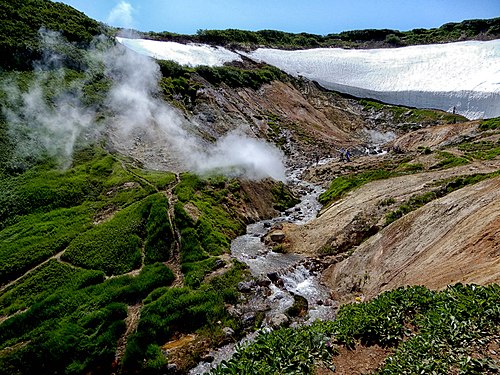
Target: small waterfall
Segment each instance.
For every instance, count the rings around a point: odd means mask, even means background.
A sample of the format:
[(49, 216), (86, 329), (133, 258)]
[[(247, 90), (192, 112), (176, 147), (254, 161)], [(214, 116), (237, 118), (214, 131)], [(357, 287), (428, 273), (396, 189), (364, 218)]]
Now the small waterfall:
[(300, 177), (305, 168), (288, 170), (288, 181), (295, 186), (301, 195), (301, 202), (274, 219), (261, 221), (248, 226), (246, 234), (233, 240), (231, 247), (232, 256), (248, 265), (251, 273), (256, 279), (266, 281), (251, 284), (255, 294), (247, 304), (251, 306), (264, 306), (268, 309), (261, 329), (248, 335), (237, 344), (233, 343), (218, 349), (211, 353), (214, 359), (211, 363), (203, 362), (191, 370), (189, 374), (202, 374), (208, 372), (224, 360), (229, 360), (237, 347), (252, 342), (261, 331), (272, 329), (280, 319), (286, 319), (285, 312), (294, 305), (295, 296), (301, 296), (307, 300), (308, 311), (305, 317), (295, 319), (292, 325), (303, 324), (309, 324), (318, 319), (333, 319), (336, 311), (335, 304), (331, 297), (328, 289), (320, 283), (319, 276), (322, 267), (318, 262), (297, 254), (284, 254), (274, 252), (261, 240), (274, 225), (285, 222), (300, 224), (304, 224), (316, 217), (321, 207), (318, 198), (323, 190), (319, 187), (301, 180)]

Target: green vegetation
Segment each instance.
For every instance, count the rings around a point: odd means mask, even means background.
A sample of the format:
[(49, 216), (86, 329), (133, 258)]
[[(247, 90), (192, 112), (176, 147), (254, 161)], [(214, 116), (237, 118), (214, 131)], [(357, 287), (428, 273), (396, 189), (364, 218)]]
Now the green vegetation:
[(217, 30), (200, 30), (194, 35), (181, 35), (167, 32), (157, 33), (152, 32), (142, 33), (142, 37), (158, 40), (162, 40), (184, 42), (188, 41), (227, 46), (233, 48), (251, 48), (264, 47), (288, 49), (314, 48), (321, 47), (335, 47), (358, 48), (374, 46), (379, 47), (395, 47), (409, 45), (440, 43), (471, 39), (496, 39), (500, 37), (500, 18), (481, 20), (467, 20), (460, 23), (447, 23), (438, 28), (427, 29), (415, 29), (408, 31), (404, 31), (385, 29), (373, 29), (346, 31), (338, 34), (319, 35), (307, 33), (300, 33), (296, 34), (274, 30), (247, 31), (235, 29)]
[(22, 217), (17, 223), (7, 227), (0, 232), (0, 283), (4, 283), (15, 278), (41, 262), (61, 251), (75, 238), (90, 228), (92, 211), (83, 205), (78, 207), (57, 209), (47, 213), (35, 214)]
[[(13, 316), (0, 325), (0, 374), (25, 373), (47, 374), (56, 373), (80, 373), (99, 368), (106, 372), (110, 372), (115, 353), (117, 340), (124, 331), (125, 327), (123, 320), (126, 316), (126, 303), (135, 303), (143, 298), (154, 289), (171, 283), (173, 279), (171, 271), (161, 264), (146, 266), (137, 277), (119, 277), (102, 282), (102, 275), (91, 271), (72, 271), (77, 273), (78, 277), (70, 283), (65, 282), (71, 271), (52, 264), (47, 265), (45, 269), (26, 277), (18, 290), (24, 302), (29, 300), (36, 301), (27, 311)], [(33, 284), (42, 276), (50, 276), (56, 290), (26, 289)], [(58, 268), (65, 272), (56, 274)]]
[(324, 205), (328, 205), (343, 197), (350, 191), (372, 181), (389, 178), (397, 175), (397, 173), (382, 169), (377, 170), (367, 171), (356, 174), (352, 174), (335, 178), (327, 190), (319, 196), (319, 202)]
[(435, 164), (431, 166), (431, 169), (444, 169), (458, 166), (468, 164), (469, 160), (463, 157), (457, 156), (449, 152), (443, 151), (437, 151), (436, 154), (440, 160)]
[(317, 322), (312, 325), (298, 328), (282, 328), (259, 336), (256, 341), (245, 347), (239, 348), (231, 360), (224, 362), (211, 373), (216, 374), (247, 374), (262, 373), (313, 374), (319, 363), (334, 369), (336, 350), (341, 346), (352, 348), (356, 345), (378, 345), (395, 348), (395, 353), (389, 356), (378, 370), (378, 374), (425, 373), (449, 373), (458, 368), (463, 373), (484, 373), (495, 368), (494, 360), (490, 357), (491, 353), (485, 350), (490, 342), (499, 334), (500, 311), (498, 307), (500, 289), (498, 285), (483, 286), (457, 284), (439, 292), (434, 292), (422, 287), (401, 288), (382, 294), (370, 302), (345, 305), (341, 307), (334, 321)]
[[(0, 69), (31, 69), (33, 61), (39, 59), (42, 55), (39, 42), (39, 30), (42, 29), (59, 31), (68, 41), (73, 42), (80, 46), (88, 46), (94, 36), (101, 34), (107, 31), (104, 26), (68, 5), (47, 0), (5, 0), (0, 3), (1, 20), (0, 25), (0, 54), (2, 58), (0, 65)], [(74, 59), (68, 58), (67, 62), (74, 66), (79, 66), (80, 62)]]
[(289, 208), (294, 206), (300, 202), (300, 199), (296, 198), (290, 191), (283, 182), (278, 182), (272, 189), (271, 191), (273, 195), (274, 204), (273, 207), (277, 210), (282, 212)]
[(405, 202), (402, 203), (396, 210), (389, 212), (386, 216), (385, 225), (388, 225), (410, 212), (415, 210), (423, 206), (431, 201), (442, 197), (454, 191), (469, 185), (477, 183), (489, 178), (492, 178), (500, 175), (499, 171), (491, 173), (483, 174), (476, 174), (449, 179), (438, 182), (440, 188), (421, 194), (417, 194), (411, 197)]
[(500, 141), (495, 142), (489, 141), (478, 141), (476, 142), (465, 142), (458, 145), (458, 150), (465, 152), (465, 157), (468, 158), (483, 160), (491, 160), (500, 155)]
[[(198, 287), (201, 283), (205, 275), (213, 270), (216, 265), (214, 257), (230, 251), (230, 239), (244, 232), (245, 226), (236, 213), (232, 213), (227, 203), (239, 200), (239, 185), (235, 185), (233, 181), (220, 177), (215, 177), (203, 179), (192, 174), (186, 173), (180, 175), (180, 181), (174, 190), (180, 201), (175, 207), (176, 224), (180, 231), (181, 237), (181, 253), (182, 269), (185, 276), (185, 282), (187, 286)], [(193, 208), (198, 213), (198, 217), (193, 218), (185, 210), (186, 205)]]
[(480, 129), (484, 131), (489, 130), (495, 130), (499, 128), (500, 126), (500, 117), (496, 117), (498, 118), (493, 118), (486, 120), (482, 120), (480, 125)]
[(181, 65), (172, 61), (159, 60), (158, 63), (163, 76), (160, 82), (160, 86), (165, 97), (171, 101), (175, 101), (188, 109), (195, 103), (197, 90), (203, 86), (200, 82), (200, 77), (217, 87), (224, 84), (232, 88), (249, 87), (254, 89), (258, 89), (264, 84), (277, 80), (283, 81), (287, 80), (287, 75), (277, 68), (266, 65), (259, 67), (245, 69), (232, 66), (211, 67), (207, 66), (201, 66), (193, 68)]
[(170, 340), (175, 332), (187, 333), (196, 331), (205, 336), (215, 344), (220, 343), (224, 336), (221, 328), (228, 327), (238, 330), (239, 322), (229, 315), (224, 307), (224, 303), (235, 303), (237, 299), (236, 287), (245, 273), (245, 266), (237, 262), (230, 270), (220, 276), (215, 277), (195, 290), (188, 288), (159, 288), (145, 300), (145, 306), (141, 313), (141, 320), (137, 332), (130, 337), (124, 361), (124, 366), (134, 371), (160, 371), (166, 364), (166, 360), (159, 349), (160, 346)]
[(465, 117), (459, 115), (437, 110), (421, 109), (390, 105), (371, 100), (362, 99), (359, 104), (363, 105), (365, 110), (375, 109), (377, 111), (384, 111), (390, 113), (394, 122), (406, 124), (424, 124), (429, 125), (458, 123), (468, 121)]

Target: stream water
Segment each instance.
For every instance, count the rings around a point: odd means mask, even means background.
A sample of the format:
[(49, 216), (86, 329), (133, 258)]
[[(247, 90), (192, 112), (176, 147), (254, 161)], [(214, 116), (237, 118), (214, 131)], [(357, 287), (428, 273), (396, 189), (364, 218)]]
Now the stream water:
[[(262, 324), (262, 330), (269, 330), (277, 326), (281, 319), (286, 319), (285, 312), (294, 304), (294, 295), (299, 295), (307, 300), (308, 314), (302, 318), (293, 320), (292, 325), (307, 324), (319, 319), (332, 319), (335, 314), (335, 302), (331, 300), (329, 290), (319, 282), (319, 276), (318, 264), (313, 260), (297, 254), (276, 253), (261, 240), (268, 232), (272, 228), (284, 222), (299, 224), (304, 224), (316, 217), (321, 207), (318, 198), (322, 191), (322, 188), (299, 179), (305, 169), (304, 168), (288, 171), (288, 182), (295, 187), (302, 197), (300, 203), (275, 218), (258, 222), (247, 226), (246, 234), (234, 239), (231, 245), (231, 253), (233, 257), (248, 265), (251, 273), (257, 280), (266, 280), (264, 289), (258, 283), (251, 283), (249, 287), (255, 287), (254, 293), (246, 304), (253, 307), (242, 316), (252, 316), (252, 308), (256, 311), (265, 311), (265, 317)], [(239, 342), (226, 345), (212, 352), (210, 362), (200, 362), (189, 374), (202, 374), (208, 372), (222, 361), (230, 358), (234, 352), (237, 345), (241, 346), (254, 340), (260, 332), (252, 332)], [(269, 279), (274, 279), (274, 283), (269, 283)]]

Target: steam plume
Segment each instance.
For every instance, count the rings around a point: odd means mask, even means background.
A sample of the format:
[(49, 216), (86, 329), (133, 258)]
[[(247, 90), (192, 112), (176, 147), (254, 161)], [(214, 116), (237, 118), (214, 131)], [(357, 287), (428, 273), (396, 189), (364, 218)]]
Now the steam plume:
[[(105, 132), (116, 148), (125, 153), (133, 153), (135, 157), (144, 157), (145, 164), (151, 166), (163, 165), (165, 169), (192, 170), (199, 173), (214, 171), (232, 176), (241, 176), (252, 179), (270, 177), (284, 181), (283, 154), (271, 144), (252, 138), (237, 130), (231, 132), (214, 143), (210, 143), (202, 138), (196, 124), (190, 122), (176, 109), (161, 99), (158, 83), (161, 76), (159, 68), (154, 60), (118, 45), (110, 48), (96, 48), (89, 58), (91, 65), (104, 67), (104, 72), (113, 83), (103, 107), (111, 114), (105, 121)], [(98, 128), (95, 122), (96, 111), (81, 104), (83, 82), (76, 81), (69, 89), (60, 91), (47, 103), (40, 81), (49, 82), (52, 76), (60, 74), (58, 80), (64, 81), (62, 70), (48, 72), (43, 70), (48, 66), (53, 70), (58, 57), (48, 56), (37, 72), (35, 82), (26, 93), (11, 83), (3, 86), (12, 102), (3, 111), (9, 123), (10, 133), (18, 145), (18, 153), (22, 156), (27, 156), (31, 153), (47, 153), (62, 161), (61, 166), (69, 166), (76, 140), (90, 130), (94, 131)], [(162, 158), (163, 163), (154, 163)]]

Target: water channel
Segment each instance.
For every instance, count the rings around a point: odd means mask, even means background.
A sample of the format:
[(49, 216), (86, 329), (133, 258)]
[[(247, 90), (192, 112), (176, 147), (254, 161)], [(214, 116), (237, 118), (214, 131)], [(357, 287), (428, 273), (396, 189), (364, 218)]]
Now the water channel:
[[(294, 294), (307, 299), (308, 311), (307, 315), (300, 319), (294, 319), (290, 325), (307, 324), (319, 319), (333, 319), (336, 311), (328, 289), (319, 282), (320, 272), (313, 260), (297, 254), (276, 253), (261, 240), (270, 229), (284, 222), (302, 225), (316, 217), (321, 207), (318, 198), (323, 189), (300, 179), (305, 168), (289, 170), (288, 181), (301, 195), (300, 203), (275, 218), (258, 222), (247, 226), (246, 234), (234, 239), (231, 245), (231, 253), (234, 258), (247, 264), (252, 275), (257, 280), (268, 280), (264, 284), (266, 293), (258, 293), (260, 287), (258, 281), (249, 285), (258, 289), (246, 304), (257, 310), (265, 310), (265, 317), (263, 321), (261, 330), (269, 330), (277, 326), (281, 319), (286, 318), (285, 313), (294, 303)], [(202, 362), (190, 371), (190, 374), (202, 374), (208, 372), (222, 361), (227, 360), (232, 356), (237, 345), (241, 346), (253, 340), (260, 332), (252, 332), (239, 342), (226, 345), (212, 352), (210, 356), (210, 362)], [(247, 312), (246, 316), (252, 316), (252, 312)], [(269, 284), (269, 279), (275, 280)], [(324, 160), (321, 164), (328, 161)]]

